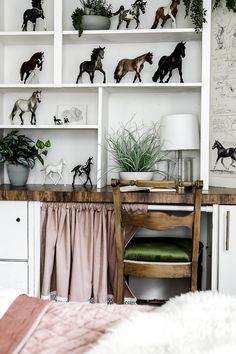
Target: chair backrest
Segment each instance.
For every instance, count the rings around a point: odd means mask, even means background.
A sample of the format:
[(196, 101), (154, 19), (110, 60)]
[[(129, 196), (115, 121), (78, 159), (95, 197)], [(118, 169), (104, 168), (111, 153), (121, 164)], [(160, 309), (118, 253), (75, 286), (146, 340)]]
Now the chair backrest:
[[(124, 275), (133, 274), (140, 276), (149, 276), (149, 274), (156, 277), (191, 277), (191, 291), (197, 290), (197, 278), (200, 234), (201, 209), (203, 181), (188, 182), (166, 181), (133, 181), (112, 179), (111, 184), (113, 188), (113, 196), (115, 219), (115, 229), (117, 256), (117, 298), (123, 297), (123, 281)], [(181, 227), (185, 227), (191, 230), (192, 240), (192, 254), (191, 263), (187, 266), (179, 267), (176, 274), (173, 274), (173, 267), (167, 267), (162, 271), (160, 264), (158, 267), (153, 265), (154, 270), (151, 270), (152, 265), (145, 265), (133, 271), (134, 265), (130, 266), (123, 263), (124, 251), (124, 239), (123, 228), (127, 225), (133, 225), (139, 228), (145, 228), (158, 231), (174, 229)], [(122, 192), (122, 186), (133, 186), (135, 193), (142, 193), (142, 202), (143, 200), (143, 192), (147, 189), (159, 190), (174, 189), (177, 194), (180, 187), (182, 195), (183, 188), (186, 188), (186, 194), (192, 194), (192, 200), (193, 210), (186, 215), (179, 215), (164, 211), (150, 211), (147, 213), (128, 213), (122, 206), (124, 198), (127, 202), (129, 200), (130, 192)]]

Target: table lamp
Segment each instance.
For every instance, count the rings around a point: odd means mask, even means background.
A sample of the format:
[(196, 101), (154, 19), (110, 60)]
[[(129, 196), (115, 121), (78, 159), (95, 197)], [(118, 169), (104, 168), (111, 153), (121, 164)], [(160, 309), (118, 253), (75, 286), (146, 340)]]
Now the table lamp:
[(169, 151), (178, 151), (178, 181), (184, 181), (184, 177), (183, 172), (184, 163), (182, 155), (182, 150), (197, 150), (200, 148), (199, 143), (199, 125), (198, 120), (196, 115), (190, 114), (175, 114), (171, 115), (167, 115), (162, 117), (160, 123), (160, 136), (162, 145), (164, 150)]

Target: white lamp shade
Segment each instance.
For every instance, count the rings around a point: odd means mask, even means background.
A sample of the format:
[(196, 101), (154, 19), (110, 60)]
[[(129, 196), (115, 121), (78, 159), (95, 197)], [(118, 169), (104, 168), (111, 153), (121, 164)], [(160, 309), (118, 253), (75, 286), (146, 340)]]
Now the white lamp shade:
[(161, 117), (160, 128), (160, 132), (161, 142), (164, 150), (195, 150), (199, 149), (199, 125), (198, 120), (196, 115), (190, 114), (175, 114), (173, 115), (169, 115)]

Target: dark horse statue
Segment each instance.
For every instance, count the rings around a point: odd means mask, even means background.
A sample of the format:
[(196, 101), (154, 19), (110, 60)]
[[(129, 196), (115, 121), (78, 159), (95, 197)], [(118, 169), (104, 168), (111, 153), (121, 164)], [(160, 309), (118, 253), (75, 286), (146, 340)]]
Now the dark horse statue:
[(158, 8), (155, 15), (155, 19), (151, 29), (156, 29), (158, 25), (160, 17), (162, 20), (161, 27), (163, 28), (167, 20), (170, 19), (172, 20), (172, 27), (175, 28), (176, 28), (176, 16), (178, 11), (177, 7), (180, 3), (180, 0), (171, 0), (168, 6)]
[(43, 7), (42, 9), (43, 0), (33, 0), (31, 1), (32, 7), (32, 9), (28, 9), (24, 12), (23, 17), (22, 31), (27, 31), (27, 27), (28, 21), (32, 22), (33, 26), (33, 31), (35, 31), (36, 25), (36, 21), (39, 17), (40, 18), (44, 20), (44, 30), (46, 30), (46, 22), (44, 14)]
[(136, 21), (136, 27), (137, 29), (140, 23), (139, 16), (140, 18), (140, 12), (145, 13), (145, 10), (147, 1), (139, 0), (137, 0), (132, 4), (130, 9), (125, 10), (124, 6), (122, 5), (117, 12), (112, 14), (112, 16), (115, 16), (119, 14), (119, 18), (117, 28), (118, 29), (123, 21), (127, 22), (126, 23), (126, 28), (128, 28), (131, 21), (134, 20)]
[(35, 91), (34, 91), (31, 96), (28, 100), (24, 99), (18, 99), (15, 103), (12, 111), (10, 115), (10, 119), (11, 117), (12, 121), (15, 115), (18, 110), (21, 112), (19, 114), (21, 121), (22, 126), (24, 123), (23, 118), (23, 114), (26, 112), (31, 112), (31, 123), (32, 125), (36, 125), (36, 116), (35, 112), (39, 103), (41, 102), (41, 91), (37, 91), (39, 90)]
[(223, 161), (224, 158), (230, 157), (232, 161), (231, 162), (230, 166), (236, 167), (234, 164), (234, 163), (236, 160), (236, 148), (231, 147), (229, 148), (224, 148), (222, 144), (217, 140), (215, 140), (214, 145), (213, 143), (212, 149), (215, 149), (216, 147), (218, 155), (214, 166), (214, 171), (219, 160), (220, 159), (221, 159), (221, 163), (224, 167), (224, 168), (228, 170), (230, 168), (226, 166), (225, 165)]
[(182, 60), (185, 56), (185, 46), (186, 42), (185, 42), (180, 41), (176, 46), (174, 50), (170, 55), (171, 56), (162, 56), (159, 61), (157, 70), (152, 78), (152, 79), (155, 83), (160, 77), (160, 82), (163, 83), (163, 80), (169, 71), (169, 75), (165, 82), (168, 83), (172, 75), (172, 70), (177, 68), (179, 72), (180, 80), (181, 83), (183, 83), (182, 70)]
[(95, 82), (94, 81), (94, 74), (96, 70), (101, 71), (99, 72), (103, 73), (104, 77), (103, 83), (107, 82), (106, 81), (106, 76), (105, 72), (102, 67), (102, 60), (104, 57), (105, 47), (103, 47), (103, 48), (99, 46), (98, 48), (94, 48), (91, 55), (91, 61), (85, 61), (80, 64), (80, 71), (76, 81), (76, 85), (78, 83), (80, 78), (84, 72), (87, 72), (89, 75), (91, 83)]
[[(78, 165), (73, 168), (71, 172), (74, 172), (73, 180), (72, 184), (72, 188), (73, 186), (74, 188), (75, 178), (77, 174), (78, 176), (82, 182), (85, 187), (88, 181), (89, 181), (91, 186), (92, 186), (92, 182), (90, 177), (91, 165), (93, 165), (93, 157), (89, 157), (85, 165)], [(84, 174), (86, 174), (86, 179), (84, 182), (81, 176)]]
[[(24, 82), (25, 84), (30, 75), (34, 70), (38, 68), (41, 72), (44, 58), (44, 52), (37, 52), (33, 54), (30, 59), (22, 64), (20, 70), (20, 74), (21, 80), (22, 82), (24, 78)], [(24, 77), (25, 74), (25, 79)]]
[(116, 81), (116, 83), (119, 83), (124, 76), (130, 71), (134, 71), (135, 73), (134, 80), (133, 78), (133, 83), (135, 82), (138, 77), (140, 83), (142, 81), (141, 78), (140, 73), (142, 70), (144, 66), (145, 61), (152, 65), (153, 61), (153, 53), (149, 52), (132, 59), (124, 59), (120, 60), (115, 70), (114, 74), (114, 78)]

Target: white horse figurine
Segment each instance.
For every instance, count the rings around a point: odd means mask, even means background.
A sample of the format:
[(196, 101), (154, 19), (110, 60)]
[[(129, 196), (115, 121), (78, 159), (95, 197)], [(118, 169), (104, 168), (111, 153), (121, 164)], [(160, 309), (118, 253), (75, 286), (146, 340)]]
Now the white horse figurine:
[[(52, 181), (54, 185), (57, 185), (61, 179), (63, 182), (63, 177), (62, 175), (63, 169), (66, 164), (66, 162), (62, 159), (61, 159), (59, 164), (55, 165), (48, 165), (43, 169), (40, 171), (44, 171), (44, 180), (42, 184), (45, 184), (46, 179), (47, 175)], [(56, 182), (54, 178), (53, 178), (53, 174), (57, 174), (58, 175), (58, 179)], [(64, 184), (65, 186), (65, 183)]]

